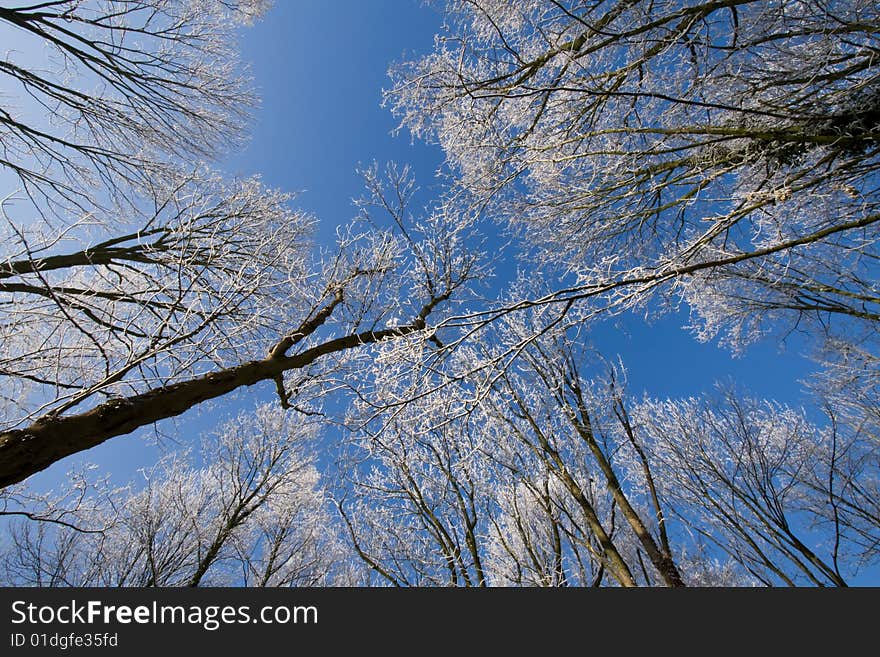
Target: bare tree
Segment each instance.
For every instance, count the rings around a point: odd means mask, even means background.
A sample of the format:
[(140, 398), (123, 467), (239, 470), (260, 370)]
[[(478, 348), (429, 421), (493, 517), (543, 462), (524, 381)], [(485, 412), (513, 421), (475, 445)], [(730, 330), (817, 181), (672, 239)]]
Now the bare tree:
[(348, 420), (361, 428), (332, 487), (341, 518), (332, 519), (310, 458), (299, 449), (316, 425), (303, 426), (301, 412), (287, 415), (267, 405), (226, 425), (204, 443), (203, 466), (195, 469), (186, 459), (170, 456), (146, 476), (143, 491), (96, 497), (74, 488), (83, 512), (67, 511), (52, 524), (21, 519), (14, 524), (5, 563), (9, 581), (42, 585), (88, 583), (152, 585), (365, 583), (401, 586), (616, 586), (847, 585), (850, 577), (877, 563), (880, 519), (877, 506), (879, 474), (870, 434), (855, 433), (831, 417), (827, 426), (815, 426), (802, 411), (724, 391), (719, 396), (676, 400), (635, 400), (627, 396), (621, 368), (600, 361), (604, 374), (587, 376), (595, 356), (567, 326), (539, 334), (520, 312), (493, 326), (511, 343), (519, 345), (521, 334), (532, 338), (512, 366), (498, 372), (491, 350), (504, 350), (498, 334), (461, 348), (447, 365), (470, 368), (482, 359), (493, 373), (491, 388), (480, 391), (482, 376), (454, 376), (437, 392), (436, 381), (450, 376), (436, 368), (407, 369), (426, 393), (412, 396), (410, 382), (392, 365), (403, 356), (429, 348), (430, 342), (411, 336), (380, 344), (379, 359), (391, 373), (357, 403)]
[[(250, 102), (245, 73), (235, 58), (235, 24), (260, 16), (267, 2), (121, 0), (112, 2), (54, 2), (0, 9), (0, 29), (16, 30), (57, 57), (58, 66), (31, 70), (33, 61), (10, 52), (0, 68), (43, 112), (1, 110), (0, 138), (5, 154), (0, 164), (17, 175), (21, 188), (0, 201), (0, 373), (4, 386), (0, 424), (0, 487), (16, 483), (62, 458), (161, 419), (176, 416), (201, 402), (262, 381), (274, 382), (284, 407), (302, 380), (314, 382), (312, 371), (348, 349), (426, 330), (428, 317), (468, 279), (469, 258), (458, 252), (456, 231), (427, 233), (396, 218), (391, 230), (363, 222), (341, 229), (337, 252), (316, 253), (309, 239), (314, 220), (289, 208), (290, 196), (264, 188), (258, 180), (225, 181), (199, 161), (236, 142)], [(58, 121), (47, 127), (38, 124), (47, 109)], [(285, 372), (300, 372), (286, 390)], [(430, 261), (417, 254), (436, 250)]]
[(0, 165), (14, 172), (42, 217), (69, 223), (75, 210), (90, 211), (109, 197), (127, 198), (134, 187), (159, 179), (178, 164), (212, 156), (240, 138), (247, 114), (255, 100), (237, 56), (237, 26), (257, 19), (270, 4), (263, 0), (213, 0), (206, 2), (151, 0), (61, 0), (52, 2), (13, 4), (0, 8), (0, 30), (15, 37), (20, 47), (5, 51), (0, 65), (0, 81), (11, 94), (0, 111)]
[(880, 525), (876, 493), (878, 482), (877, 464), (869, 437), (848, 432), (832, 421), (824, 431), (809, 423), (801, 412), (775, 404), (739, 397), (727, 390), (718, 400), (644, 401), (633, 408), (633, 419), (646, 453), (650, 454), (660, 496), (689, 530), (721, 548), (754, 577), (765, 584), (846, 586), (847, 574), (877, 560)]
[[(462, 344), (443, 366), (411, 367), (412, 363), (434, 362), (417, 354), (423, 347), (401, 341), (387, 344), (382, 375), (373, 378), (371, 392), (362, 394), (351, 419), (367, 429), (362, 446), (366, 466), (346, 468), (355, 475), (349, 497), (357, 501), (344, 512), (356, 553), (381, 576), (399, 586), (426, 583), (452, 585), (495, 584), (600, 584), (606, 576), (625, 587), (652, 582), (630, 567), (638, 548), (619, 508), (622, 498), (632, 520), (638, 520), (619, 484), (615, 496), (590, 466), (589, 439), (573, 440), (572, 425), (583, 420), (583, 415), (565, 415), (570, 399), (555, 399), (558, 386), (551, 380), (558, 357), (548, 364), (546, 354), (532, 344), (507, 368), (498, 369), (498, 353), (519, 342), (525, 332), (533, 340), (535, 326), (523, 326), (524, 312), (495, 323), (493, 335), (484, 332), (482, 344)], [(673, 565), (665, 564), (672, 584), (681, 584)]]
[[(421, 219), (409, 214), (414, 186), (406, 168), (366, 169), (367, 195), (334, 249), (317, 252), (309, 241), (313, 219), (289, 209), (289, 197), (254, 180), (224, 181), (200, 161), (235, 143), (252, 97), (234, 54), (233, 24), (260, 15), (264, 2), (117, 0), (105, 3), (61, 1), (0, 9), (0, 25), (48, 48), (59, 68), (38, 69), (11, 52), (0, 65), (0, 74), (24, 92), (21, 109), (0, 110), (0, 165), (12, 171), (21, 189), (0, 201), (0, 379), (0, 483), (4, 513), (52, 522), (16, 523), (5, 565), (10, 583), (139, 585), (306, 584), (333, 582), (328, 550), (336, 554), (315, 470), (294, 446), (300, 430), (266, 409), (227, 427), (198, 469), (181, 456), (165, 459), (119, 504), (76, 487), (58, 499), (36, 498), (17, 483), (64, 457), (261, 381), (274, 385), (282, 407), (309, 418), (329, 391), (354, 394), (349, 422), (358, 434), (335, 496), (351, 552), (367, 570), (364, 580), (402, 586), (780, 584), (846, 585), (849, 575), (878, 559), (876, 362), (878, 171), (877, 7), (866, 1), (796, 3), (730, 2), (449, 1), (450, 28), (430, 56), (398, 67), (388, 99), (406, 127), (443, 145), (456, 183)], [(582, 337), (594, 316), (655, 303), (689, 306), (700, 338), (722, 336), (736, 350), (768, 332), (807, 325), (824, 349), (823, 427), (790, 408), (740, 397), (638, 402), (626, 397), (619, 368), (591, 377)], [(497, 304), (464, 307), (470, 282), (486, 273), (470, 227), (485, 214), (515, 228), (540, 269), (523, 276)], [(51, 110), (57, 123), (33, 119), (27, 104)]]
[[(557, 479), (548, 474), (543, 478), (512, 480), (508, 488), (499, 490), (500, 512), (492, 518), (493, 531), (488, 540), (487, 561), (495, 586), (600, 586), (606, 581), (607, 570), (596, 556), (602, 548), (593, 535), (583, 533), (584, 525), (576, 520), (582, 516), (574, 502)], [(591, 490), (591, 507), (600, 508), (607, 499), (599, 491)]]
[[(503, 326), (472, 357), (472, 365), (446, 377), (470, 386), (470, 413), (495, 406), (495, 417), (544, 457), (544, 464), (577, 497), (590, 501), (559, 445), (567, 445), (566, 432), (580, 439), (639, 548), (638, 552), (668, 584), (688, 580), (681, 568), (717, 540), (744, 575), (754, 581), (845, 585), (839, 551), (848, 544), (850, 572), (873, 557), (870, 535), (877, 536), (872, 502), (871, 437), (876, 441), (877, 339), (876, 253), (878, 209), (878, 13), (876, 4), (862, 1), (773, 4), (751, 0), (730, 3), (529, 1), (516, 3), (448, 1), (447, 26), (431, 54), (393, 69), (394, 86), (385, 97), (405, 128), (442, 145), (455, 182), (449, 203), (501, 220), (518, 232), (537, 272), (562, 279), (546, 293), (522, 284), (496, 306), (457, 319), (463, 327)], [(667, 438), (680, 442), (681, 460), (668, 471), (657, 460), (663, 452), (639, 433), (619, 392), (592, 399), (567, 346), (545, 341), (564, 321), (571, 330), (603, 312), (674, 307), (686, 303), (699, 339), (720, 338), (737, 351), (767, 333), (806, 329), (825, 368), (816, 388), (827, 427), (813, 427), (792, 410), (774, 405), (765, 419), (749, 400), (738, 399), (714, 417), (739, 417), (714, 430), (694, 419), (709, 411), (698, 403), (688, 412), (694, 424)], [(705, 527), (723, 522), (711, 514), (683, 522), (706, 541), (675, 544), (665, 525), (687, 487), (672, 475), (703, 466), (705, 500), (748, 498), (753, 507), (723, 508), (732, 519), (721, 540)], [(590, 531), (604, 547), (600, 557), (618, 583), (632, 584), (643, 564), (627, 561), (628, 552), (608, 537), (607, 519), (581, 503)], [(529, 325), (513, 315), (553, 305), (561, 309)], [(717, 438), (723, 445), (700, 460), (686, 448)], [(768, 454), (764, 440), (782, 441), (782, 454)], [(772, 434), (764, 421), (789, 427), (787, 435)], [(716, 476), (732, 458), (743, 470)], [(858, 508), (849, 527), (842, 508)], [(561, 427), (549, 407), (570, 424)], [(689, 503), (702, 510), (696, 492)]]
[[(637, 402), (627, 396), (622, 367), (611, 367), (583, 344), (579, 318), (572, 324), (547, 322), (548, 308), (509, 314), (439, 367), (397, 369), (395, 362), (422, 362), (404, 340), (386, 344), (385, 371), (390, 373), (358, 404), (368, 428), (360, 442), (362, 465), (348, 469), (352, 475), (343, 509), (355, 553), (383, 579), (397, 585), (429, 584), (598, 585), (642, 586), (723, 585), (846, 585), (850, 577), (877, 560), (880, 531), (876, 506), (877, 464), (869, 432), (856, 433), (831, 416), (826, 427), (809, 422), (802, 411), (728, 392), (721, 398)], [(500, 370), (498, 364), (512, 347), (517, 357)]]
[(770, 331), (783, 335), (792, 327), (807, 328), (823, 341), (829, 359), (839, 365), (851, 362), (839, 349), (857, 347), (875, 355), (878, 306), (876, 279), (878, 197), (878, 26), (880, 19), (876, 3), (865, 0), (796, 3), (736, 2), (595, 2), (536, 0), (513, 3), (453, 0), (447, 3), (448, 27), (431, 54), (395, 68), (387, 100), (406, 128), (442, 144), (462, 200), (513, 226), (536, 249), (535, 258), (568, 276), (566, 283), (531, 304), (590, 299), (596, 309), (619, 309), (654, 300), (688, 303), (700, 338), (723, 337), (736, 349)]
[(332, 584), (340, 555), (328, 504), (313, 462), (316, 423), (304, 423), (268, 405), (224, 423), (214, 434), (205, 437), (198, 457), (204, 464), (197, 466), (188, 456), (170, 455), (142, 474), (145, 480), (124, 493), (105, 496), (77, 515), (77, 526), (19, 521), (11, 523), (10, 539), (3, 561), (6, 584), (49, 586), (191, 586), (208, 585), (303, 586)]
[(338, 503), (340, 513), (348, 529), (353, 550), (381, 583), (397, 586), (485, 586), (490, 583), (483, 564), (485, 519), (492, 509), (485, 495), (489, 473), (476, 454), (482, 448), (473, 442), (468, 434), (451, 427), (435, 429), (413, 427), (411, 415), (383, 428), (381, 435), (365, 438), (362, 448), (371, 458), (361, 457), (346, 466), (345, 496)]
[[(672, 553), (663, 510), (656, 496), (650, 497), (650, 516), (637, 508), (614, 463), (615, 453), (621, 446), (601, 428), (594, 416), (604, 406), (623, 412), (622, 403), (612, 398), (594, 399), (589, 391), (589, 383), (581, 376), (576, 356), (567, 342), (552, 345), (533, 344), (531, 349), (523, 351), (521, 369), (527, 372), (524, 378), (507, 371), (497, 378), (502, 400), (507, 398), (509, 411), (488, 396), (484, 403), (491, 405), (492, 412), (512, 433), (537, 454), (550, 473), (561, 482), (581, 508), (583, 519), (601, 545), (601, 558), (614, 577), (623, 585), (634, 585), (636, 581), (632, 571), (590, 500), (590, 489), (597, 478), (602, 482), (613, 500), (614, 505), (664, 582), (670, 586), (683, 586), (684, 581)], [(643, 475), (647, 484), (653, 487), (653, 478), (647, 463)], [(586, 451), (572, 450), (568, 443), (576, 438)], [(578, 478), (572, 465), (580, 462), (592, 464), (578, 469), (582, 474)], [(556, 418), (565, 419), (565, 424), (558, 424)], [(623, 423), (626, 417), (622, 414), (619, 419)]]
[[(284, 196), (263, 192), (256, 183), (240, 187), (242, 197), (220, 198), (186, 194), (184, 208), (175, 207), (168, 224), (148, 218), (143, 229), (70, 253), (40, 257), (27, 244), (23, 259), (10, 262), (4, 290), (6, 304), (4, 374), (11, 378), (7, 430), (0, 435), (0, 485), (12, 484), (65, 456), (162, 419), (178, 415), (201, 402), (262, 381), (275, 381), (284, 406), (290, 397), (281, 379), (286, 371), (307, 369), (324, 357), (383, 340), (426, 331), (428, 317), (470, 278), (473, 259), (459, 252), (454, 233), (422, 233), (415, 227), (403, 237), (371, 226), (347, 231), (336, 254), (312, 260), (302, 239), (310, 221), (284, 208)], [(428, 249), (437, 250), (430, 269), (413, 253)], [(71, 410), (88, 403), (92, 408), (75, 413)], [(409, 290), (408, 298), (399, 298), (401, 290)]]

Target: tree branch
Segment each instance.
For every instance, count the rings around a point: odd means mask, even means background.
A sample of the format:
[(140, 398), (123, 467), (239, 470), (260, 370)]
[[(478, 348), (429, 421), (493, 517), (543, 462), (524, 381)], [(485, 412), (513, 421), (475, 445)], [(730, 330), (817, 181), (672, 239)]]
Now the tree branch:
[(366, 331), (328, 340), (293, 356), (273, 355), (261, 360), (252, 361), (122, 399), (113, 399), (83, 413), (67, 416), (45, 415), (29, 426), (0, 433), (0, 488), (12, 485), (70, 455), (92, 448), (116, 436), (127, 434), (141, 427), (179, 415), (205, 401), (223, 396), (241, 387), (277, 379), (287, 371), (306, 367), (325, 355), (414, 333), (425, 328), (425, 321), (430, 312), (450, 296), (445, 294), (434, 298), (424, 305), (411, 323), (374, 331)]

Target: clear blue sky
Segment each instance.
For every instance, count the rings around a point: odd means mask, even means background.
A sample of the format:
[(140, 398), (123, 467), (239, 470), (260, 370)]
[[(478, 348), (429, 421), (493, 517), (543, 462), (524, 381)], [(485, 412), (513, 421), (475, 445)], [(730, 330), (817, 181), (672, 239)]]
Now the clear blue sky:
[[(363, 192), (355, 170), (359, 163), (396, 161), (411, 164), (426, 195), (437, 185), (434, 175), (443, 158), (439, 148), (412, 141), (408, 133), (392, 134), (397, 122), (381, 104), (381, 90), (388, 86), (387, 69), (392, 62), (430, 50), (443, 21), (440, 12), (418, 0), (279, 0), (265, 19), (242, 32), (243, 59), (249, 64), (263, 103), (256, 111), (249, 144), (240, 152), (232, 154), (218, 165), (229, 175), (248, 176), (259, 172), (270, 186), (300, 193), (294, 204), (320, 218), (318, 240), (330, 244), (336, 228), (354, 216), (351, 200)], [(734, 381), (751, 393), (799, 405), (804, 401), (798, 380), (807, 377), (813, 366), (802, 355), (795, 335), (783, 351), (773, 342), (758, 344), (737, 360), (716, 344), (700, 344), (681, 328), (687, 317), (675, 314), (649, 326), (639, 317), (627, 316), (597, 326), (593, 332), (594, 346), (609, 359), (620, 355), (629, 373), (630, 392), (661, 397), (694, 395), (710, 390), (716, 381)], [(76, 461), (96, 463), (121, 483), (132, 477), (137, 468), (152, 464), (158, 453), (137, 437), (119, 437), (80, 456), (62, 461), (32, 480), (35, 485), (55, 484)], [(273, 396), (271, 384), (217, 404), (208, 414), (212, 421), (253, 404), (253, 393), (268, 401)], [(192, 412), (167, 427), (185, 442), (209, 426), (204, 413)]]
[(355, 168), (360, 163), (395, 161), (414, 165), (423, 186), (429, 186), (442, 157), (439, 149), (413, 144), (408, 135), (391, 136), (396, 123), (388, 111), (380, 107), (382, 88), (388, 86), (387, 70), (390, 64), (408, 54), (428, 52), (443, 18), (434, 8), (423, 6), (420, 0), (343, 0), (328, 2), (320, 0), (278, 1), (265, 20), (243, 32), (243, 58), (251, 64), (263, 106), (257, 111), (250, 146), (224, 165), (233, 174), (261, 173), (268, 184), (290, 191), (303, 191), (296, 204), (320, 217), (322, 237), (332, 237), (335, 227), (353, 217), (351, 199), (363, 193)]
[[(223, 165), (232, 174), (261, 173), (268, 184), (290, 191), (303, 191), (295, 204), (314, 213), (321, 220), (320, 238), (331, 239), (336, 226), (354, 216), (350, 200), (362, 193), (355, 169), (358, 163), (397, 161), (413, 165), (421, 186), (429, 192), (443, 155), (437, 147), (413, 142), (407, 132), (392, 136), (396, 123), (388, 110), (381, 107), (381, 89), (388, 86), (388, 66), (404, 56), (428, 52), (443, 22), (439, 10), (418, 0), (284, 0), (277, 2), (265, 20), (244, 32), (243, 47), (245, 60), (251, 63), (263, 106), (258, 110), (249, 147)], [(608, 356), (621, 355), (629, 371), (634, 392), (663, 396), (691, 395), (709, 389), (716, 380), (736, 380), (757, 396), (772, 396), (797, 404), (801, 398), (797, 380), (806, 377), (812, 365), (800, 356), (801, 348), (794, 335), (784, 350), (770, 342), (757, 345), (742, 358), (732, 359), (730, 353), (714, 344), (700, 344), (681, 328), (688, 318), (678, 314), (649, 326), (633, 316), (599, 326), (592, 336), (596, 347)]]
[[(412, 142), (408, 134), (391, 135), (396, 123), (389, 111), (380, 107), (382, 88), (388, 86), (387, 69), (394, 60), (429, 51), (443, 20), (437, 10), (417, 0), (278, 0), (266, 19), (243, 31), (243, 59), (250, 64), (262, 102), (255, 114), (251, 141), (242, 152), (232, 154), (218, 165), (230, 175), (245, 176), (260, 173), (270, 186), (301, 193), (294, 204), (320, 218), (319, 240), (329, 244), (336, 227), (354, 216), (351, 200), (362, 192), (355, 170), (359, 163), (395, 161), (412, 165), (422, 187), (430, 194), (442, 156), (437, 147)], [(808, 402), (797, 380), (808, 377), (813, 365), (801, 356), (802, 346), (794, 335), (782, 351), (774, 341), (756, 345), (737, 360), (716, 344), (700, 344), (681, 328), (687, 316), (674, 315), (648, 326), (641, 318), (626, 316), (597, 326), (593, 333), (594, 346), (608, 358), (621, 357), (629, 372), (630, 392), (661, 397), (697, 395), (710, 390), (716, 381), (734, 381), (745, 391), (797, 405)], [(152, 464), (159, 452), (136, 435), (117, 438), (80, 456), (59, 463), (32, 479), (35, 486), (56, 485), (76, 461), (95, 463), (121, 483), (133, 477), (137, 469)], [(243, 392), (238, 399), (218, 405), (208, 416), (212, 422), (253, 403), (253, 394), (268, 401), (273, 396), (271, 384)], [(210, 426), (205, 414), (189, 413), (176, 423), (183, 442)]]

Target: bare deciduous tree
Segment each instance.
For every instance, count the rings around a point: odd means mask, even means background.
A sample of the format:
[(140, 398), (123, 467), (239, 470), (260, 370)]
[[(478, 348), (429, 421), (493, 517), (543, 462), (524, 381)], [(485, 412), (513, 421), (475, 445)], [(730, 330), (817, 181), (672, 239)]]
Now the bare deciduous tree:
[(0, 29), (21, 31), (59, 58), (58, 66), (33, 71), (9, 53), (0, 70), (59, 122), (44, 129), (25, 107), (19, 120), (3, 109), (0, 137), (6, 152), (1, 164), (15, 173), (22, 188), (0, 202), (0, 374), (4, 388), (0, 426), (0, 487), (16, 483), (64, 457), (162, 419), (178, 415), (201, 402), (262, 381), (274, 382), (284, 407), (294, 391), (285, 387), (284, 374), (297, 369), (305, 380), (318, 361), (360, 346), (426, 330), (429, 316), (467, 280), (473, 259), (458, 251), (460, 227), (446, 225), (446, 232), (404, 226), (409, 217), (397, 216), (392, 231), (363, 223), (341, 229), (337, 253), (315, 254), (309, 239), (313, 219), (288, 208), (289, 196), (263, 187), (257, 179), (228, 182), (209, 172), (200, 161), (237, 139), (250, 98), (235, 55), (234, 22), (257, 17), (267, 3), (255, 1), (120, 0), (108, 3), (63, 1), (0, 9)]
[[(276, 381), (283, 406), (289, 397), (282, 380), (285, 371), (304, 370), (323, 357), (387, 339), (426, 331), (428, 316), (470, 278), (473, 259), (459, 253), (455, 233), (423, 233), (414, 227), (404, 238), (371, 226), (342, 235), (338, 253), (323, 259), (311, 259), (304, 240), (310, 220), (284, 208), (284, 196), (263, 191), (257, 183), (245, 183), (233, 195), (207, 196), (201, 187), (162, 200), (156, 215), (146, 218), (142, 229), (71, 252), (41, 257), (29, 240), (12, 241), (22, 258), (8, 261), (3, 284), (5, 321), (4, 374), (11, 380), (6, 429), (0, 436), (0, 486), (16, 482), (63, 457), (153, 422), (180, 414), (199, 403), (263, 381)], [(415, 256), (420, 250), (437, 252), (431, 262)], [(70, 412), (88, 401), (91, 409)], [(171, 216), (165, 221), (159, 214), (168, 207)]]
[[(878, 559), (877, 462), (870, 436), (831, 421), (825, 428), (809, 422), (802, 411), (733, 394), (684, 400), (633, 400), (627, 396), (621, 368), (613, 367), (602, 376), (588, 377), (589, 363), (598, 359), (575, 334), (579, 327), (548, 323), (546, 317), (511, 312), (484, 334), (481, 342), (462, 347), (445, 372), (435, 367), (409, 371), (409, 381), (395, 367), (360, 407), (373, 423), (361, 441), (362, 466), (353, 468), (345, 514), (351, 540), (358, 556), (383, 579), (398, 585), (428, 584), (599, 585), (846, 585), (849, 578)], [(402, 340), (386, 346), (388, 362), (418, 360)], [(513, 345), (518, 358), (499, 371), (497, 357)], [(438, 392), (426, 392), (413, 401), (413, 389)]]
[(74, 210), (89, 211), (110, 196), (123, 199), (131, 193), (130, 187), (159, 179), (180, 163), (211, 156), (241, 137), (248, 109), (256, 102), (236, 53), (236, 26), (258, 18), (270, 4), (263, 0), (213, 0), (206, 2), (151, 0), (64, 0), (32, 4), (8, 5), (0, 9), (0, 28), (20, 46), (6, 51), (0, 64), (0, 83), (9, 96), (0, 112), (0, 164), (15, 173), (42, 216), (68, 223)]
[[(356, 432), (335, 496), (350, 550), (344, 574), (391, 585), (845, 585), (859, 569), (880, 559), (877, 460), (877, 347), (878, 106), (878, 9), (866, 0), (785, 4), (745, 0), (716, 3), (450, 0), (449, 29), (430, 55), (397, 68), (388, 100), (406, 128), (441, 142), (456, 181), (422, 220), (409, 216), (413, 185), (406, 167), (363, 171), (368, 193), (335, 249), (316, 254), (309, 240), (313, 219), (288, 209), (290, 198), (253, 180), (225, 182), (200, 162), (236, 141), (251, 99), (234, 51), (232, 23), (260, 15), (264, 2), (115, 0), (106, 3), (61, 1), (0, 10), (0, 24), (47, 46), (61, 68), (43, 70), (10, 53), (0, 65), (0, 75), (59, 117), (57, 124), (30, 120), (28, 110), (0, 110), (0, 160), (22, 188), (0, 202), (0, 380), (0, 462), (1, 512), (50, 522), (16, 522), (4, 564), (10, 583), (160, 585), (331, 583), (341, 556), (314, 469), (297, 446), (304, 430), (265, 408), (222, 429), (199, 468), (179, 456), (165, 459), (120, 504), (90, 493), (82, 479), (58, 498), (35, 496), (17, 483), (62, 458), (263, 380), (275, 386), (282, 407), (309, 418), (328, 391), (347, 390), (355, 399), (347, 420)], [(617, 366), (591, 377), (583, 338), (597, 313), (686, 303), (700, 338), (722, 337), (736, 350), (768, 332), (808, 326), (826, 366), (816, 390), (825, 418), (818, 426), (800, 410), (731, 393), (686, 400), (632, 400)], [(469, 232), (482, 213), (513, 227), (541, 269), (524, 274), (497, 304), (466, 308), (467, 285), (486, 271)]]
[(826, 354), (837, 366), (853, 362), (840, 349), (862, 349), (876, 355), (876, 328), (880, 311), (876, 289), (880, 99), (876, 3), (864, 0), (771, 3), (753, 0), (729, 2), (528, 0), (516, 3), (453, 0), (448, 3), (448, 27), (429, 56), (396, 67), (387, 100), (406, 128), (442, 144), (463, 200), (516, 227), (546, 268), (558, 263), (570, 280), (536, 303), (590, 299), (599, 307), (619, 309), (659, 299), (688, 303), (700, 338), (722, 337), (739, 349), (764, 333), (805, 327), (825, 341)]
[(49, 586), (195, 586), (204, 585), (301, 586), (334, 584), (340, 553), (328, 506), (313, 461), (316, 423), (304, 423), (267, 405), (225, 423), (213, 435), (205, 436), (199, 456), (202, 466), (185, 456), (171, 455), (143, 473), (144, 480), (129, 490), (94, 499), (89, 508), (69, 513), (74, 526), (24, 521), (12, 522), (10, 529), (11, 542), (3, 559), (5, 584)]
[(661, 498), (690, 531), (722, 549), (759, 581), (774, 585), (846, 585), (848, 574), (877, 560), (880, 513), (877, 503), (878, 469), (870, 437), (852, 433), (832, 422), (825, 430), (809, 423), (801, 412), (775, 404), (739, 397), (727, 390), (718, 400), (644, 401), (633, 408), (633, 421), (653, 468)]

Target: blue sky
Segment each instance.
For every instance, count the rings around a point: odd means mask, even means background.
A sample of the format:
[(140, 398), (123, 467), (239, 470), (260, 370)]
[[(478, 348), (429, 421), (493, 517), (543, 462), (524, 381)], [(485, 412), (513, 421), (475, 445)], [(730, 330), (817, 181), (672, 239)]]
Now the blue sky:
[[(434, 175), (443, 158), (438, 147), (413, 141), (405, 131), (393, 136), (397, 122), (381, 104), (381, 90), (389, 85), (387, 67), (405, 56), (428, 53), (444, 19), (438, 9), (419, 0), (340, 0), (333, 2), (284, 0), (277, 3), (265, 20), (243, 32), (243, 58), (250, 63), (263, 104), (256, 114), (249, 146), (222, 164), (227, 171), (238, 176), (260, 173), (270, 186), (302, 192), (294, 203), (319, 217), (319, 240), (331, 240), (336, 227), (354, 215), (351, 200), (363, 191), (355, 171), (359, 163), (396, 161), (410, 164), (427, 195), (436, 184)], [(610, 357), (620, 354), (629, 372), (633, 392), (664, 396), (692, 395), (711, 388), (715, 381), (734, 380), (757, 396), (771, 396), (796, 404), (802, 401), (798, 380), (808, 376), (812, 364), (804, 358), (796, 335), (782, 348), (770, 341), (756, 345), (738, 359), (716, 344), (701, 344), (680, 327), (689, 319), (685, 313), (664, 318), (649, 325), (633, 315), (599, 325), (592, 336), (596, 347)]]
[[(359, 164), (394, 161), (411, 165), (427, 199), (438, 186), (435, 175), (443, 159), (439, 147), (413, 141), (406, 132), (393, 135), (397, 122), (381, 104), (382, 89), (388, 86), (387, 68), (395, 61), (429, 51), (444, 19), (437, 9), (418, 0), (299, 0), (279, 0), (265, 19), (242, 31), (242, 59), (249, 64), (261, 101), (250, 130), (251, 138), (243, 151), (232, 153), (217, 165), (230, 176), (261, 175), (268, 185), (299, 194), (293, 204), (319, 218), (318, 242), (331, 245), (336, 227), (355, 216), (352, 200), (363, 193), (356, 170)], [(757, 344), (738, 359), (716, 344), (701, 344), (682, 328), (688, 317), (682, 312), (650, 323), (631, 314), (596, 325), (592, 333), (593, 345), (610, 360), (620, 356), (627, 369), (631, 394), (664, 397), (690, 396), (711, 390), (715, 382), (732, 382), (754, 395), (799, 405), (807, 403), (798, 381), (807, 378), (813, 364), (804, 358), (796, 335), (782, 349), (773, 341)], [(57, 484), (76, 462), (96, 463), (101, 471), (113, 472), (115, 482), (123, 483), (157, 459), (158, 451), (135, 436), (117, 438), (80, 456), (60, 462), (31, 480), (37, 486)], [(252, 405), (254, 393), (261, 400), (272, 400), (272, 386), (267, 384), (216, 404), (213, 408), (192, 411), (165, 428), (185, 442), (212, 426), (215, 421)], [(176, 444), (169, 438), (164, 444), (172, 449)]]
[[(255, 113), (249, 145), (218, 163), (229, 176), (261, 175), (268, 185), (299, 194), (294, 204), (319, 218), (318, 242), (329, 244), (338, 225), (346, 223), (355, 213), (352, 201), (362, 190), (356, 170), (359, 163), (394, 161), (411, 165), (427, 197), (437, 185), (435, 174), (443, 159), (438, 147), (412, 141), (407, 133), (392, 134), (397, 123), (388, 110), (381, 107), (381, 89), (388, 86), (387, 69), (392, 62), (429, 51), (443, 21), (440, 12), (418, 0), (279, 0), (264, 20), (242, 32), (243, 59), (250, 65), (262, 103)], [(686, 314), (671, 314), (651, 324), (630, 314), (598, 325), (593, 332), (594, 346), (608, 358), (621, 357), (628, 371), (631, 394), (664, 397), (690, 396), (710, 391), (716, 381), (732, 381), (751, 394), (797, 405), (809, 403), (798, 382), (808, 377), (814, 365), (801, 355), (805, 348), (794, 334), (782, 348), (773, 340), (755, 345), (738, 359), (716, 344), (700, 344), (681, 326), (688, 321)], [(75, 462), (95, 462), (101, 471), (111, 471), (119, 484), (133, 477), (137, 469), (153, 463), (159, 451), (137, 436), (119, 437), (85, 454), (57, 464), (32, 479), (35, 486), (56, 485)], [(195, 436), (221, 418), (253, 403), (254, 393), (262, 400), (273, 399), (272, 385), (245, 391), (235, 400), (216, 405), (217, 412), (189, 413), (176, 423), (183, 440)]]
[(223, 165), (232, 174), (261, 173), (268, 185), (295, 192), (303, 191), (295, 205), (315, 213), (321, 221), (320, 236), (326, 239), (333, 235), (334, 227), (354, 216), (351, 199), (361, 194), (360, 180), (355, 171), (359, 163), (395, 161), (413, 165), (423, 186), (428, 186), (442, 158), (439, 149), (412, 142), (408, 135), (391, 136), (397, 121), (380, 105), (382, 88), (388, 86), (387, 70), (390, 64), (408, 54), (428, 52), (443, 19), (439, 12), (417, 0), (335, 1), (306, 0), (277, 2), (266, 19), (243, 32), (243, 58), (251, 64), (262, 106), (256, 113), (250, 146)]
[[(442, 155), (439, 149), (412, 142), (408, 135), (391, 136), (397, 121), (381, 106), (381, 89), (387, 85), (387, 66), (407, 54), (429, 50), (443, 17), (417, 0), (377, 0), (365, 1), (279, 0), (265, 19), (242, 31), (242, 59), (249, 65), (261, 100), (250, 129), (251, 139), (244, 149), (215, 164), (228, 175), (242, 177), (260, 174), (268, 186), (299, 193), (294, 205), (319, 217), (317, 241), (331, 245), (336, 228), (355, 216), (352, 199), (361, 195), (363, 189), (356, 171), (359, 163), (395, 161), (412, 165), (427, 193)], [(77, 464), (96, 463), (100, 472), (109, 472), (119, 485), (135, 477), (138, 469), (152, 465), (161, 452), (153, 446), (155, 433), (150, 428), (129, 436), (121, 436), (87, 452), (59, 462), (29, 480), (35, 488), (62, 486), (67, 472)], [(189, 442), (220, 420), (254, 404), (254, 395), (262, 402), (274, 399), (273, 386), (266, 384), (222, 400), (207, 408), (197, 409), (163, 425), (162, 445), (170, 450)], [(24, 43), (12, 44), (23, 50)]]

